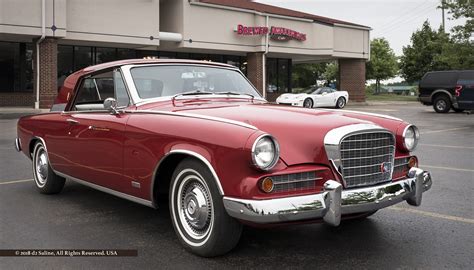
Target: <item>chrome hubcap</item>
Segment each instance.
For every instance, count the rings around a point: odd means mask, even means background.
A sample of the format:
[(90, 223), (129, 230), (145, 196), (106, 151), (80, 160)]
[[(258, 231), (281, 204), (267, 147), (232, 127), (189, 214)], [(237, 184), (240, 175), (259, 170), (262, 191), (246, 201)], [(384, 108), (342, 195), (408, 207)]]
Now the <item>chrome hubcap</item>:
[(202, 179), (196, 175), (189, 175), (182, 181), (178, 189), (178, 194), (177, 201), (178, 199), (179, 217), (182, 225), (186, 232), (192, 237), (196, 239), (202, 239), (209, 233), (212, 221), (212, 203), (209, 192)]
[(446, 107), (446, 102), (443, 100), (439, 100), (437, 103), (437, 109), (440, 110), (444, 110)]
[(46, 152), (44, 148), (40, 148), (37, 153), (36, 158), (35, 167), (36, 165), (36, 177), (39, 185), (44, 185), (47, 179), (48, 175), (48, 161), (47, 157)]
[(339, 101), (339, 107), (343, 107), (344, 105), (344, 100), (342, 99), (340, 100)]

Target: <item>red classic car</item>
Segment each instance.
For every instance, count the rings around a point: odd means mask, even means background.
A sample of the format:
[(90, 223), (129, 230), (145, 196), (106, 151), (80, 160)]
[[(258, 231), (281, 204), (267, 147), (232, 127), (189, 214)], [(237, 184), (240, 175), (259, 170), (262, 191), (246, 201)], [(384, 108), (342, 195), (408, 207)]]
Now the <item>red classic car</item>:
[(189, 251), (202, 256), (214, 256), (228, 252), (239, 242), (243, 224), (261, 226), (321, 221), (337, 227), (342, 219), (367, 217), (379, 209), (404, 201), (416, 206), (420, 205), (423, 192), (430, 188), (432, 181), (429, 173), (418, 168), (418, 159), (409, 153), (418, 145), (419, 133), (416, 127), (396, 118), (358, 112), (308, 109), (274, 105), (267, 102), (237, 68), (223, 64), (195, 61), (163, 60), (125, 60), (88, 67), (69, 76), (62, 87), (51, 112), (23, 117), (19, 120), (16, 148), (32, 159), (34, 179), (39, 192), (49, 194), (61, 192), (66, 178), (150, 207), (157, 207), (157, 199), (163, 196), (169, 199), (169, 208), (173, 225), (179, 240)]

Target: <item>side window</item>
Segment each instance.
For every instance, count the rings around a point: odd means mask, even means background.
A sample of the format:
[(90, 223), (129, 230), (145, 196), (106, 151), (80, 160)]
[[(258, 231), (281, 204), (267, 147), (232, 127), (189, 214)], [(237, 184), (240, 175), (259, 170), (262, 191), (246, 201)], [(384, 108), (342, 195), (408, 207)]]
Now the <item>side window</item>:
[(97, 90), (94, 83), (94, 79), (90, 78), (85, 78), (87, 79), (84, 79), (81, 86), (78, 90), (78, 94), (74, 104), (78, 105), (76, 104), (92, 103), (100, 100)]
[(121, 75), (120, 71), (116, 70), (114, 72), (114, 81), (115, 99), (117, 100), (118, 106), (119, 107), (125, 107), (129, 105), (130, 103), (130, 99), (125, 86), (122, 75)]
[(124, 107), (130, 105), (130, 99), (120, 72), (117, 70), (115, 71), (110, 71), (102, 73), (83, 79), (82, 83), (78, 90), (77, 96), (74, 102), (73, 110), (83, 111), (94, 110), (104, 110), (103, 103), (106, 98), (116, 98), (119, 107)]

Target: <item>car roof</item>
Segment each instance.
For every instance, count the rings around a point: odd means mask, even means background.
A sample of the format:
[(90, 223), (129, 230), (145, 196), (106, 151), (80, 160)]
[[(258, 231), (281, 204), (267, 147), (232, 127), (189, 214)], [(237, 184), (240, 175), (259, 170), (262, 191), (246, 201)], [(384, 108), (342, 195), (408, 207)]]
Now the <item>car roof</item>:
[(455, 72), (473, 72), (474, 70), (445, 70), (443, 71), (432, 71), (426, 72), (426, 74), (431, 73), (440, 73)]
[(115, 67), (119, 67), (125, 65), (132, 65), (155, 64), (187, 64), (202, 65), (206, 65), (220, 67), (233, 68), (237, 68), (234, 66), (222, 63), (215, 62), (194, 60), (174, 59), (127, 59), (125, 60), (121, 60), (109, 62), (104, 63), (86, 67), (74, 73), (81, 73), (81, 75), (89, 74), (90, 73), (94, 73), (101, 70), (110, 69)]

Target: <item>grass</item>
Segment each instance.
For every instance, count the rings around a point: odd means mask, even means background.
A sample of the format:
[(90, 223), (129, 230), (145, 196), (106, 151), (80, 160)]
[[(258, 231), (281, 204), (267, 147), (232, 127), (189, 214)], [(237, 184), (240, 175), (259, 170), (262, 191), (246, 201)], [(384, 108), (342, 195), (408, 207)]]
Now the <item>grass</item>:
[(400, 95), (392, 94), (381, 94), (375, 95), (367, 94), (367, 101), (397, 101), (416, 102), (417, 100), (417, 96)]

